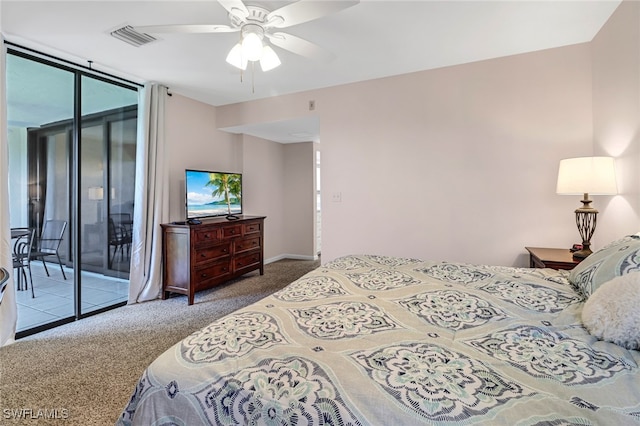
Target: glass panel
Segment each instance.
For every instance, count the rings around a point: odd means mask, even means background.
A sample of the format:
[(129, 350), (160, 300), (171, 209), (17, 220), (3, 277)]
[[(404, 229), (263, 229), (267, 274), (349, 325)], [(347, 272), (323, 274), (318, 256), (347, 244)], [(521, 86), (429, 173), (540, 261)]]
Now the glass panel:
[(132, 227), (137, 113), (137, 91), (84, 75), (81, 80), (82, 88), (82, 113), (80, 151), (81, 158), (80, 171), (80, 228), (82, 233), (83, 247), (81, 255), (82, 273), (81, 305), (83, 314), (127, 300)]
[(111, 156), (110, 167), (110, 181), (111, 193), (109, 214), (114, 226), (115, 236), (110, 262), (110, 269), (116, 276), (129, 278), (131, 241), (133, 225), (134, 191), (136, 149), (137, 119), (122, 120), (110, 123), (110, 152)]
[[(33, 232), (35, 236), (31, 251), (26, 250), (14, 273), (18, 280), (18, 332), (74, 316), (74, 278), (72, 270), (67, 266), (71, 254), (70, 233), (67, 226), (59, 244), (44, 237), (59, 223), (69, 223), (70, 188), (69, 173), (69, 155), (71, 147), (70, 124), (73, 117), (74, 77), (73, 73), (15, 55), (7, 55), (7, 100), (9, 161), (10, 222), (12, 228), (28, 228), (27, 235)], [(18, 239), (19, 231), (12, 243), (29, 239)]]
[(80, 227), (82, 235), (81, 266), (83, 270), (102, 274), (106, 264), (105, 260), (107, 247), (105, 238), (103, 209), (105, 208), (104, 203), (103, 184), (104, 178), (103, 165), (104, 161), (103, 126), (101, 125), (85, 127), (81, 129), (81, 146), (80, 151), (81, 163), (80, 202), (81, 206)]
[[(25, 335), (59, 321), (69, 321), (127, 300), (132, 220), (115, 214), (133, 214), (137, 111), (137, 90), (88, 76), (81, 76), (82, 72), (64, 69), (53, 63), (11, 50), (7, 58), (7, 103), (9, 156), (10, 222), (15, 234), (14, 242), (25, 241), (24, 236), (35, 235), (33, 248), (24, 251), (26, 262), (15, 270), (19, 278), (17, 335)], [(75, 85), (78, 80), (81, 86), (81, 120), (75, 123)], [(82, 271), (74, 271), (74, 253), (79, 255), (78, 263)], [(79, 128), (79, 146), (75, 146), (74, 135)], [(80, 307), (75, 303), (80, 293)], [(79, 228), (74, 229), (76, 215)], [(73, 247), (77, 239), (80, 247)], [(31, 268), (33, 279), (28, 276)]]

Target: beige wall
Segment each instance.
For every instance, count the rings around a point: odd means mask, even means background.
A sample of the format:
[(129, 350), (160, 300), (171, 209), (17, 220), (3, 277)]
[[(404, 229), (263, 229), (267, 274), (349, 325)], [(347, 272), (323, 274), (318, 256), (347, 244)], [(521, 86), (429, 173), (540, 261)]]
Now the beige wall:
[[(371, 253), (505, 265), (527, 266), (526, 245), (566, 247), (579, 240), (572, 211), (580, 205), (578, 198), (554, 194), (559, 159), (587, 155), (612, 155), (618, 158), (621, 196), (593, 198), (601, 213), (593, 243), (595, 249), (624, 234), (637, 231), (640, 206), (640, 143), (638, 136), (640, 117), (639, 3), (624, 2), (592, 42), (577, 45), (255, 101), (215, 108), (186, 101), (194, 111), (180, 109), (174, 120), (179, 131), (196, 132), (198, 141), (190, 141), (194, 148), (207, 143), (223, 164), (244, 169), (245, 176), (257, 177), (255, 195), (246, 199), (253, 213), (268, 215), (267, 257), (307, 254), (307, 240), (295, 241), (305, 232), (313, 236), (313, 226), (292, 222), (286, 192), (300, 193), (300, 209), (312, 206), (313, 183), (307, 195), (303, 189), (291, 190), (288, 173), (295, 169), (298, 177), (306, 175), (308, 169), (296, 160), (306, 152), (256, 138), (221, 134), (216, 128), (289, 119), (306, 116), (308, 101), (314, 99), (321, 127), (323, 232), (322, 241), (323, 262), (348, 253)], [(182, 145), (179, 171), (191, 164)], [(282, 187), (271, 184), (281, 179)], [(313, 173), (312, 157), (308, 172)]]
[(602, 240), (611, 240), (624, 235), (640, 231), (640, 120), (640, 2), (624, 1), (617, 9), (592, 42), (593, 72), (594, 140), (596, 154), (614, 156), (616, 160), (620, 195), (613, 197), (594, 197), (595, 206), (600, 212), (598, 228), (596, 232), (597, 237)]
[(315, 162), (315, 151), (313, 142), (286, 144), (284, 153), (285, 169), (285, 176), (284, 189), (286, 195), (283, 214), (286, 223), (285, 234), (287, 251), (283, 253), (292, 258), (316, 258), (314, 234), (315, 214), (315, 188), (314, 184)]
[(243, 186), (245, 210), (248, 214), (266, 216), (264, 234), (264, 253), (265, 261), (269, 262), (278, 259), (281, 254), (286, 252), (286, 239), (284, 238), (285, 222), (283, 214), (285, 178), (284, 168), (284, 145), (251, 136), (244, 135), (244, 165)]
[(285, 258), (314, 259), (313, 234), (313, 143), (282, 144), (250, 136), (243, 135), (244, 153), (243, 162), (244, 166), (243, 187), (245, 199), (245, 211), (249, 214), (268, 216), (265, 222), (265, 258), (267, 262)]
[(171, 221), (185, 220), (185, 169), (220, 170), (218, 171), (242, 172), (242, 142), (241, 137), (217, 130), (218, 126), (216, 122), (216, 108), (189, 98), (174, 94), (168, 98), (166, 105), (166, 135), (167, 145), (166, 156), (168, 160), (169, 202), (169, 213)]
[(172, 95), (167, 101), (166, 126), (169, 192), (170, 221), (185, 220), (185, 205), (184, 170), (188, 168), (207, 170), (217, 170), (243, 173), (243, 207), (245, 215), (267, 215), (265, 223), (265, 261), (271, 261), (286, 257), (313, 258), (313, 218), (310, 212), (313, 208), (313, 143), (285, 145), (246, 135), (234, 135), (220, 131), (215, 107), (178, 95)]
[[(308, 100), (315, 99), (321, 127), (322, 177), (322, 262), (350, 253), (371, 253), (507, 265), (526, 265), (524, 245), (567, 246), (579, 239), (572, 215), (580, 200), (555, 195), (555, 183), (559, 159), (567, 157), (592, 154), (591, 55), (588, 43), (574, 46), (509, 57), (221, 107), (218, 117), (221, 126), (280, 120), (305, 115)], [(332, 201), (334, 194), (341, 194), (341, 202)]]

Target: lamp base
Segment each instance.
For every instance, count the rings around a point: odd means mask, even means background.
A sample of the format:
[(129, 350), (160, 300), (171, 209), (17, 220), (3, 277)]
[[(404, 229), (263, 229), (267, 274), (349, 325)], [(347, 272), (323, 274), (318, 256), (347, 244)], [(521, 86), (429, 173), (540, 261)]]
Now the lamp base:
[(573, 253), (573, 257), (579, 259), (583, 259), (592, 254), (592, 250), (590, 248), (590, 241), (596, 228), (598, 211), (594, 208), (590, 207), (591, 200), (588, 198), (588, 194), (586, 192), (582, 201), (583, 207), (576, 209), (575, 214), (576, 223), (582, 240), (582, 249)]
[(587, 257), (592, 254), (592, 250), (589, 248), (584, 248), (581, 250), (577, 251), (573, 253), (573, 257), (579, 259), (583, 259)]

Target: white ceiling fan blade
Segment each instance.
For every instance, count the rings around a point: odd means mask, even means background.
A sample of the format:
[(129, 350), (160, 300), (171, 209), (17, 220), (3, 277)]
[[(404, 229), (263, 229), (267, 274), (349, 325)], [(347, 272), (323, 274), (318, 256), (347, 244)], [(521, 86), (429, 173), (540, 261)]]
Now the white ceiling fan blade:
[(144, 33), (214, 33), (235, 32), (240, 30), (237, 28), (233, 28), (227, 25), (192, 25), (188, 24), (186, 25), (165, 25), (143, 26), (136, 26), (134, 30)]
[(359, 0), (336, 1), (313, 1), (301, 0), (294, 3), (284, 6), (269, 13), (266, 18), (267, 26), (274, 28), (284, 28), (313, 20), (342, 10), (353, 6), (359, 3)]
[(315, 44), (293, 35), (280, 32), (271, 34), (266, 34), (272, 44), (281, 48), (292, 52), (301, 56), (307, 57), (322, 62), (327, 62), (333, 59), (336, 55)]
[(244, 19), (249, 15), (249, 11), (245, 5), (242, 0), (218, 0), (219, 3), (231, 14), (239, 17)]

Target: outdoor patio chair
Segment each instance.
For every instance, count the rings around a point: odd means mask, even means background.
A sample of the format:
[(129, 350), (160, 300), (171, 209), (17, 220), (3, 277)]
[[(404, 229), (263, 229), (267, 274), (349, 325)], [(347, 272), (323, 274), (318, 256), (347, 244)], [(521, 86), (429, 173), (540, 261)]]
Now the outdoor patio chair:
[(63, 220), (47, 220), (44, 224), (41, 236), (36, 239), (31, 255), (31, 260), (41, 259), (47, 276), (50, 276), (44, 258), (51, 256), (56, 256), (58, 262), (65, 281), (66, 277), (58, 251), (63, 239), (63, 236), (67, 226), (67, 222)]
[[(14, 245), (12, 257), (13, 261), (13, 267), (17, 272), (17, 290), (27, 290), (29, 283), (31, 286), (32, 298), (35, 297), (30, 263), (35, 231), (36, 230), (25, 228), (25, 233), (17, 239)], [(27, 280), (26, 270), (29, 274), (29, 280)]]
[(1, 267), (0, 268), (0, 305), (5, 294), (5, 290), (7, 286), (9, 277), (9, 273), (5, 268)]

